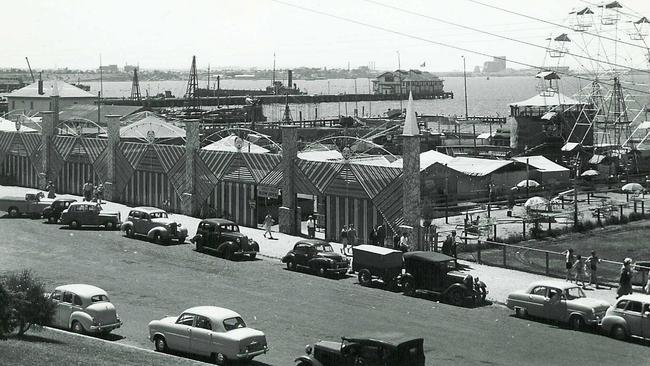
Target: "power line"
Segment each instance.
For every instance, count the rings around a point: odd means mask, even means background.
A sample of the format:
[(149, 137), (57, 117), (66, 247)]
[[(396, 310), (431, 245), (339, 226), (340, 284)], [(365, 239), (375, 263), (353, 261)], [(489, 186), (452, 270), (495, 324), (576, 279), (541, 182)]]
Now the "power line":
[[(443, 23), (449, 25), (465, 29), (503, 39), (527, 45), (529, 46), (543, 49), (547, 51), (553, 51), (553, 49), (548, 47), (502, 35), (467, 26), (437, 18), (394, 6), (385, 4), (374, 0), (362, 0), (364, 1), (412, 15), (421, 17)], [(629, 69), (629, 70), (643, 73), (647, 73), (650, 71), (638, 69), (606, 60), (595, 59), (589, 56), (585, 56), (565, 51), (564, 54), (579, 58), (602, 63), (612, 66)]]
[[(483, 52), (457, 46), (441, 42), (395, 30), (345, 17), (329, 13), (316, 9), (306, 7), (299, 5), (286, 2), (282, 0), (269, 0), (280, 4), (309, 12), (344, 21), (374, 29), (406, 37), (441, 46), (454, 49), (465, 52), (492, 58), (498, 58), (501, 56), (497, 56)], [(519, 61), (508, 59), (508, 62), (534, 69), (545, 72), (546, 68)], [(595, 80), (575, 74), (556, 70), (556, 74), (563, 75), (586, 81), (592, 82)], [(650, 92), (642, 90), (630, 89), (626, 89), (628, 90), (650, 95)], [(613, 84), (600, 83), (606, 85), (613, 86)]]
[[(531, 16), (506, 9), (496, 6), (488, 4), (475, 0), (465, 0), (479, 5), (480, 5), (498, 10), (512, 14), (541, 22), (552, 25), (558, 27), (565, 28), (573, 31), (574, 29), (566, 25), (560, 24)], [(585, 31), (581, 33), (588, 34), (592, 36), (627, 45), (644, 49), (646, 49), (645, 47), (632, 43), (624, 41), (598, 34), (593, 33), (591, 32)]]

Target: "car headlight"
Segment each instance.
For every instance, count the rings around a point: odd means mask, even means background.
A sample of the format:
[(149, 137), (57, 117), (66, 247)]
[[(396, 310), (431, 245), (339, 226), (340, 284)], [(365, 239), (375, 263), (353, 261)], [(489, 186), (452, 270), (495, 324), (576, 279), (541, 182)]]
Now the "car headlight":
[(236, 241), (238, 243), (242, 242), (241, 241), (241, 238), (237, 238)]
[(310, 355), (312, 353), (312, 349), (313, 350), (311, 345), (306, 345), (305, 349), (305, 353), (308, 355)]

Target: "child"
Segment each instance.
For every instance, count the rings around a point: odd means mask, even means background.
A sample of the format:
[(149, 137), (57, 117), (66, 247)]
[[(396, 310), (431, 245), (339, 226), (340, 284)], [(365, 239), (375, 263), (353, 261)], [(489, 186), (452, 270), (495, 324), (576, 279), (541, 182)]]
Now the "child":
[(582, 284), (582, 288), (585, 288), (585, 263), (580, 254), (576, 256), (577, 259), (574, 264), (573, 267), (574, 272), (575, 270), (575, 282), (577, 285), (579, 280)]

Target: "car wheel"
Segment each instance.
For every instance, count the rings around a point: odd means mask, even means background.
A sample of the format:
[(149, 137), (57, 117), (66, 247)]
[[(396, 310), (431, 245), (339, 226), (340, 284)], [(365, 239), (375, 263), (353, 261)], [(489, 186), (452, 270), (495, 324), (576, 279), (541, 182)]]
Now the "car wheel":
[(84, 334), (85, 332), (85, 331), (82, 324), (81, 323), (77, 321), (73, 321), (71, 328), (74, 333), (80, 334)]
[(574, 330), (579, 331), (583, 329), (585, 324), (584, 320), (581, 316), (577, 315), (574, 315), (570, 317), (569, 321), (570, 327)]
[(161, 236), (159, 232), (157, 231), (153, 234), (152, 241), (157, 244), (161, 244)]
[(55, 218), (53, 216), (49, 216), (47, 219), (48, 223), (52, 224), (56, 222)]
[(327, 273), (326, 268), (324, 266), (320, 266), (316, 268), (316, 273), (319, 275), (317, 276), (325, 277)]
[(463, 295), (462, 290), (458, 289), (460, 288), (456, 288), (451, 290), (447, 296), (449, 302), (455, 306), (459, 306), (463, 305)]
[(515, 315), (520, 318), (523, 318), (527, 316), (528, 314), (526, 310), (527, 309), (519, 308), (515, 308)]
[(294, 271), (296, 270), (296, 266), (294, 261), (292, 260), (288, 260), (287, 263), (287, 269), (290, 270)]
[(20, 214), (19, 209), (15, 207), (10, 207), (8, 211), (9, 216), (13, 218), (17, 218)]
[(227, 247), (228, 248), (225, 248), (223, 253), (224, 259), (231, 260), (232, 260), (233, 256), (233, 253), (231, 248)]
[(215, 353), (217, 354), (213, 354), (213, 359), (215, 364), (223, 366), (228, 364), (228, 360), (226, 356), (224, 354), (220, 353)]
[(132, 238), (134, 237), (134, 233), (132, 228), (129, 225), (125, 230), (125, 235), (130, 238)]
[(256, 258), (257, 252), (253, 252), (249, 254), (249, 258), (252, 260), (254, 260)]
[(167, 350), (167, 346), (165, 338), (162, 336), (159, 335), (155, 337), (154, 342), (155, 347), (156, 351), (161, 352), (166, 352)]
[(80, 226), (79, 222), (75, 220), (74, 220), (70, 222), (69, 227), (73, 229), (78, 229)]
[(627, 334), (623, 326), (619, 325), (615, 325), (612, 329), (610, 333), (610, 336), (618, 340), (622, 340), (622, 341), (627, 339)]
[(109, 221), (105, 223), (105, 226), (104, 224), (106, 230), (113, 230), (115, 226), (113, 222)]
[(186, 237), (183, 236), (178, 238), (178, 243), (180, 244), (184, 244), (186, 240)]
[(403, 290), (405, 295), (409, 296), (413, 296), (415, 293), (415, 287), (412, 279), (408, 278), (403, 282)]
[(358, 276), (358, 282), (363, 286), (368, 286), (370, 285), (372, 280), (372, 276), (369, 270), (365, 269), (363, 269), (359, 271)]

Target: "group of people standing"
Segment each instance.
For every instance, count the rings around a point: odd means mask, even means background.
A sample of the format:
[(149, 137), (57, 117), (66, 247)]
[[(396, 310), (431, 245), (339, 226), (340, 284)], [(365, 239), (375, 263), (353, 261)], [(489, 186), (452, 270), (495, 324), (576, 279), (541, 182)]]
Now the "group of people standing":
[(104, 196), (105, 188), (101, 182), (98, 186), (93, 185), (91, 181), (86, 181), (86, 183), (82, 186), (83, 198), (84, 201), (94, 201), (100, 203), (104, 200)]
[(571, 248), (563, 252), (565, 256), (566, 280), (570, 282), (574, 280), (577, 285), (579, 282), (584, 289), (586, 286), (587, 271), (589, 275), (589, 284), (594, 285), (597, 290), (599, 287), (597, 277), (598, 264), (601, 262), (595, 251), (591, 251), (591, 255), (585, 259), (580, 255), (574, 255), (574, 250)]

